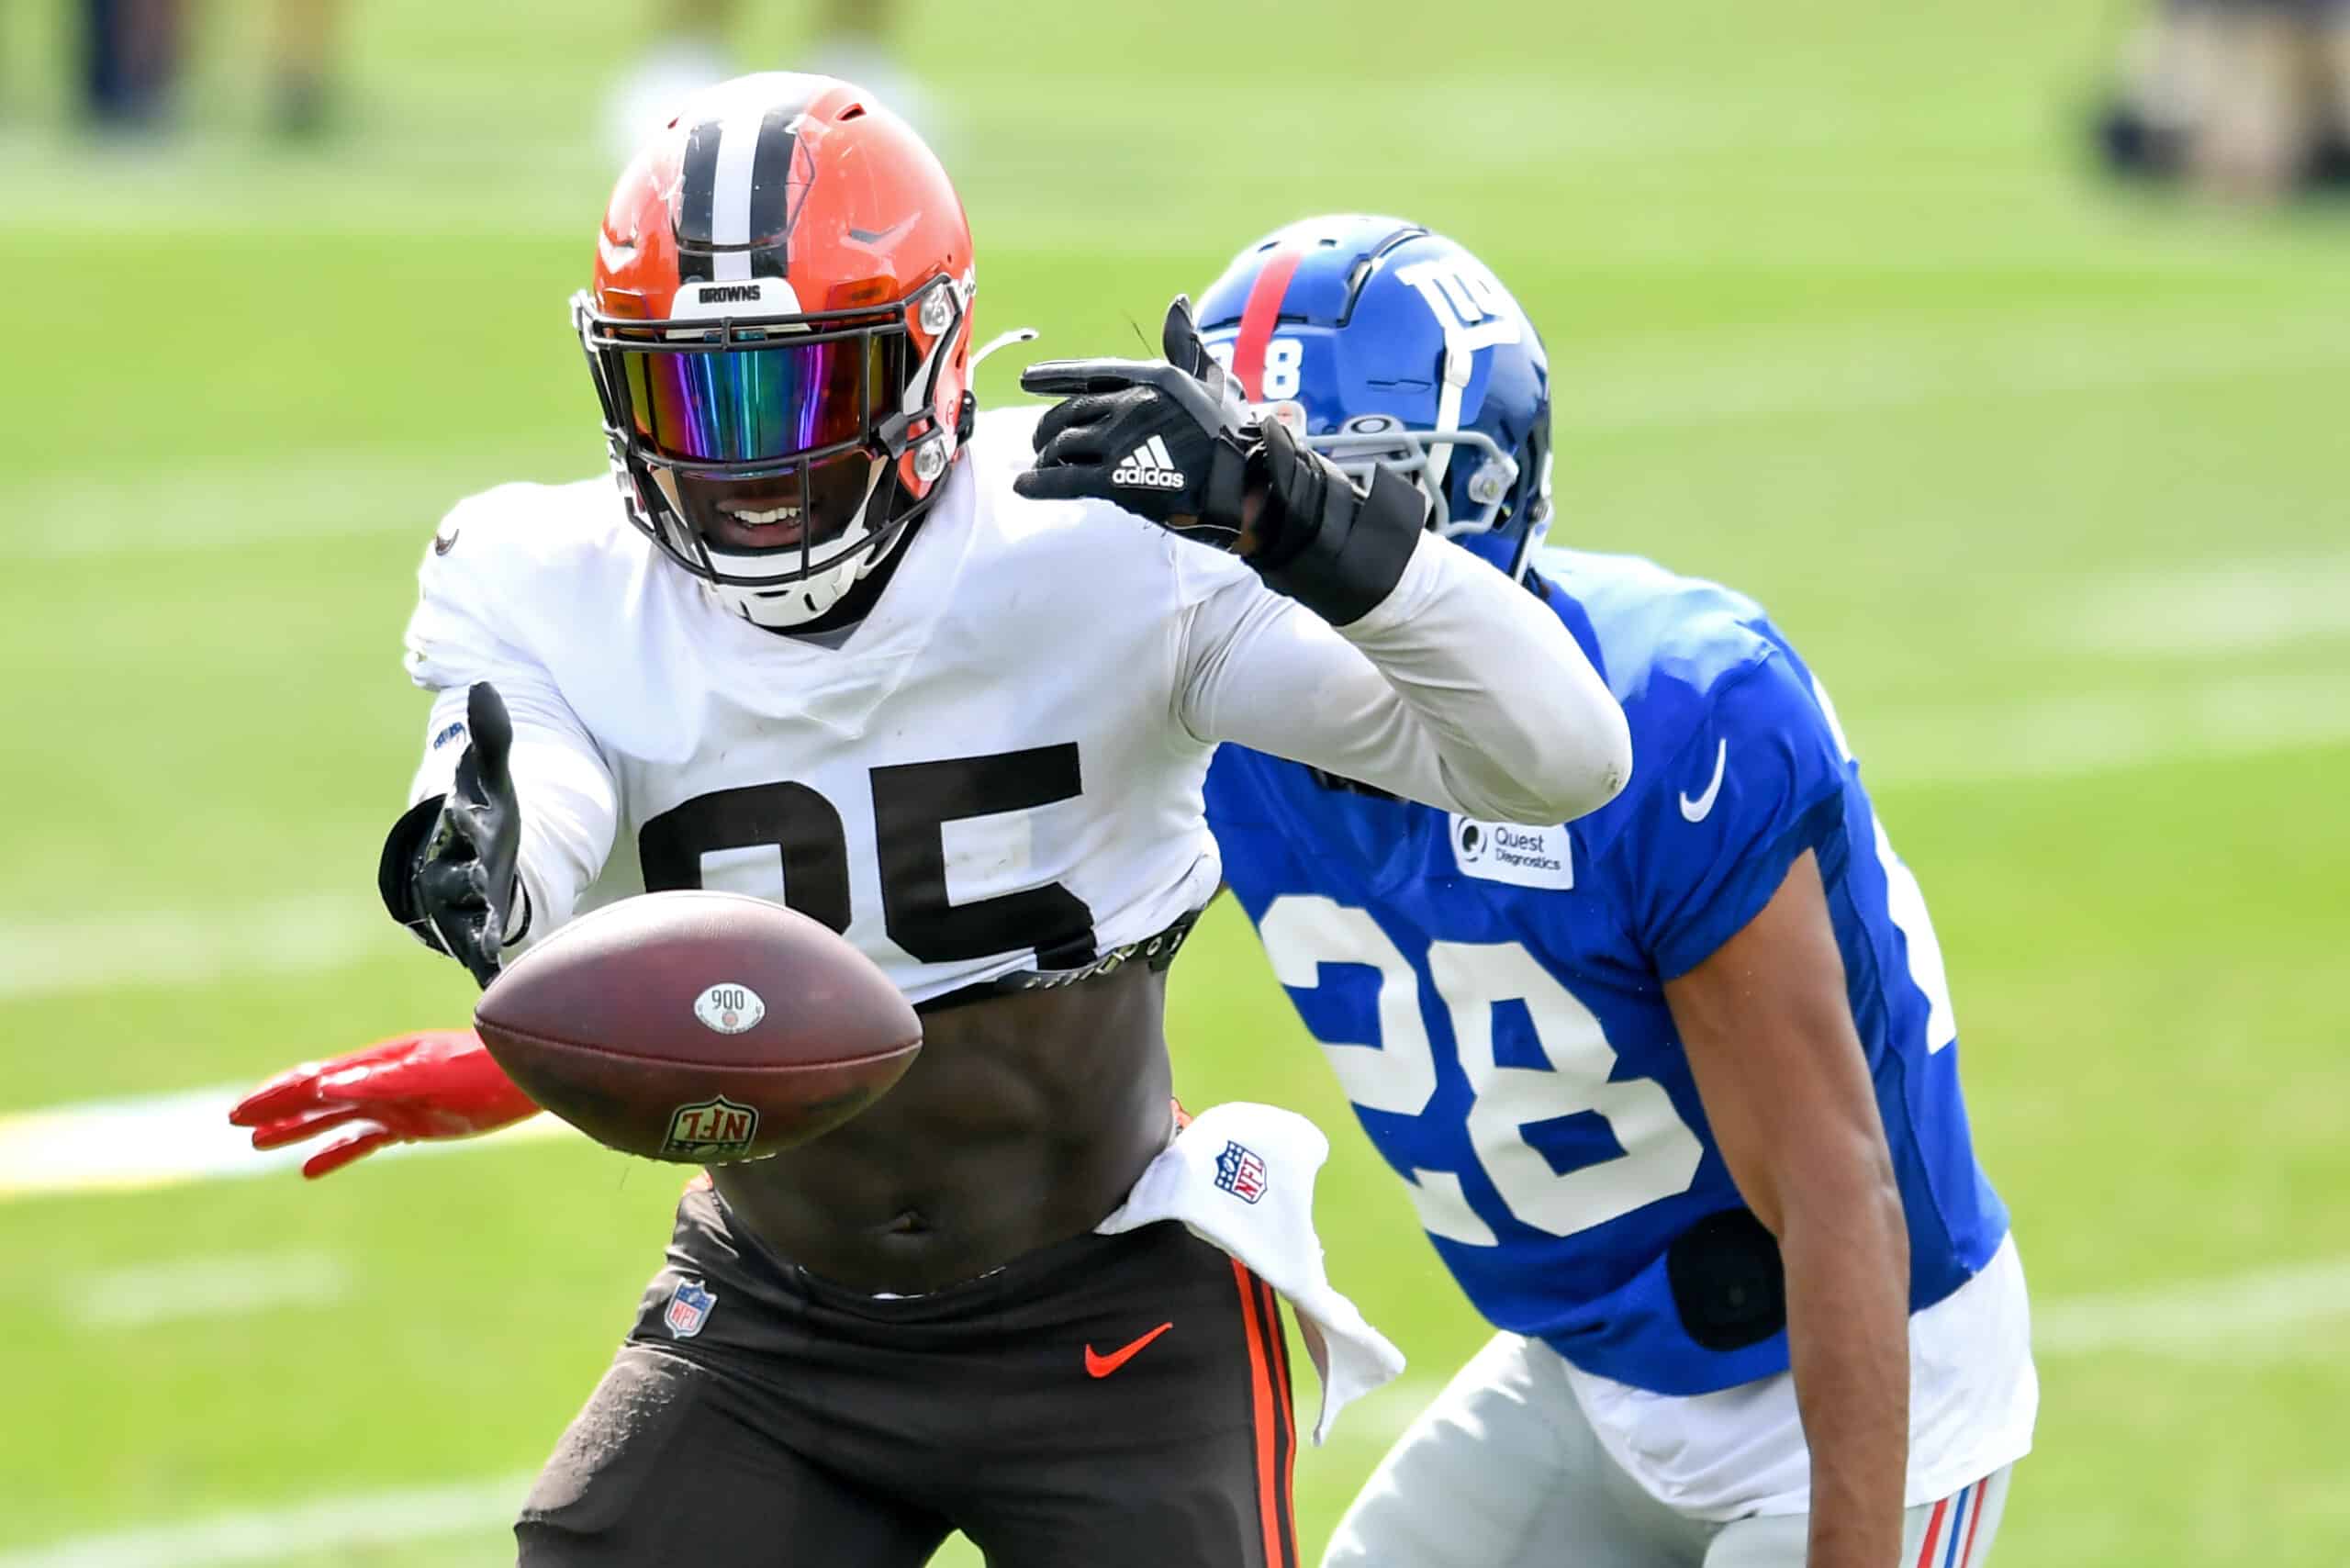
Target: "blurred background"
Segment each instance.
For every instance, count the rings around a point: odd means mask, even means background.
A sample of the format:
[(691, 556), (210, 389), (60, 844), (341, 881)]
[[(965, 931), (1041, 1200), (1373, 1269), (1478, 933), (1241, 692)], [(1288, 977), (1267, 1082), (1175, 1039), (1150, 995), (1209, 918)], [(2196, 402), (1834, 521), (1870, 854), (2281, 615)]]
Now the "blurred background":
[[(1448, 230), (1488, 259), (1546, 332), (1557, 390), (1561, 542), (1645, 553), (1762, 597), (1830, 685), (1897, 842), (1926, 886), (1953, 973), (1974, 1120), (2031, 1271), (2046, 1406), (2000, 1544), (2004, 1563), (2319, 1565), (2350, 1562), (2350, 1158), (2344, 943), (2350, 931), (2350, 211), (2327, 193), (2343, 162), (2344, 15), (2320, 6), (2012, 0), (1927, 9), (1859, 0), (1198, 4), (575, 0), (14, 0), (0, 8), (0, 264), (19, 323), (1, 386), (0, 1149), (0, 1568), (498, 1563), (520, 1491), (602, 1368), (661, 1249), (677, 1176), (557, 1136), (371, 1162), (317, 1187), (245, 1152), (216, 1118), (238, 1090), (293, 1060), (467, 1015), (470, 984), (382, 919), (373, 859), (420, 743), (424, 706), (397, 666), (415, 559), (448, 503), (492, 482), (600, 472), (595, 407), (566, 320), (627, 126), (680, 79), (749, 65), (833, 64), (913, 107), (965, 187), (979, 246), (979, 333), (1037, 325), (1040, 354), (1121, 351), (1259, 231), (1315, 209), (1391, 209)], [(1384, 1445), (1482, 1338), (1228, 907), (1173, 975), (1179, 1086), (1193, 1104), (1246, 1095), (1306, 1108), (1336, 1135), (1320, 1207), (1336, 1277), (1410, 1353), (1412, 1370), (1300, 1462), (1299, 1515), (1309, 1559)], [(1016, 397), (1007, 354), (980, 390)]]

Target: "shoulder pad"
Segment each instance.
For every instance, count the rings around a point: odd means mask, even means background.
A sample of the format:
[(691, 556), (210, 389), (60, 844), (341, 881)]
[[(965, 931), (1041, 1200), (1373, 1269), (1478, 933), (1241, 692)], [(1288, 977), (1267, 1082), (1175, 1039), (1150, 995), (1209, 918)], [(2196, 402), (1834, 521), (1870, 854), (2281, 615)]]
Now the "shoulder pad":
[(418, 572), (420, 598), (407, 632), (408, 668), (416, 683), (432, 689), (468, 682), (494, 644), (521, 640), (520, 630), (533, 613), (554, 603), (590, 603), (611, 598), (558, 586), (566, 578), (610, 565), (630, 569), (650, 547), (631, 526), (609, 478), (556, 486), (520, 483), (503, 485), (462, 499), (442, 518), (423, 553)]
[(1632, 778), (1622, 795), (1586, 821), (1595, 835), (1608, 837), (1667, 782), (1669, 763), (1718, 718), (1723, 698), (1773, 660), (1793, 671), (1788, 649), (1757, 601), (1715, 582), (1679, 576), (1642, 557), (1551, 548), (1537, 553), (1533, 566), (1552, 590), (1572, 601), (1561, 613), (1579, 612), (1587, 621), (1609, 689), (1624, 708), (1635, 751)]

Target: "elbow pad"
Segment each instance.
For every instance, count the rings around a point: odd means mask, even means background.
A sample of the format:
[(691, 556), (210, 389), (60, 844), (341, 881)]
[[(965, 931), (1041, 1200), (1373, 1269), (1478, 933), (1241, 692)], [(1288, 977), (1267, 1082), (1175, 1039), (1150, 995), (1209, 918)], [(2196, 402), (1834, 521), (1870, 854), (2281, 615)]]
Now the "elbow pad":
[(1279, 422), (1267, 420), (1248, 454), (1248, 479), (1266, 485), (1264, 509), (1254, 525), (1261, 546), (1247, 558), (1271, 588), (1301, 602), (1336, 627), (1357, 621), (1393, 593), (1416, 549), (1428, 515), (1426, 497), (1415, 484), (1382, 467), (1373, 467), (1367, 489), (1360, 491), (1326, 457), (1301, 448)]

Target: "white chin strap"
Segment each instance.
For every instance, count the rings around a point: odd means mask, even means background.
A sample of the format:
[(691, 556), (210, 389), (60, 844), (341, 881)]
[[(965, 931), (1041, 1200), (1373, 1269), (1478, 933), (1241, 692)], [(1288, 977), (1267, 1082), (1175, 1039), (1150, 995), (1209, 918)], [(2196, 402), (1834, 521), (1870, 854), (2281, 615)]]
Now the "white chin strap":
[[(856, 551), (837, 564), (819, 573), (770, 588), (705, 583), (706, 591), (728, 612), (771, 630), (789, 630), (819, 619), (834, 608), (877, 563), (882, 552), (868, 547)], [(717, 568), (731, 575), (747, 575), (759, 567), (760, 558), (711, 551), (711, 557)]]
[[(872, 463), (867, 489), (855, 519), (831, 548), (844, 552), (834, 564), (805, 577), (749, 584), (702, 583), (706, 593), (727, 612), (770, 630), (789, 630), (819, 619), (834, 608), (888, 553), (871, 543), (877, 531), (867, 512), (889, 465), (878, 459)], [(723, 576), (756, 579), (768, 570), (773, 557), (728, 552), (705, 544), (704, 552), (712, 566)], [(683, 510), (667, 475), (657, 476), (670, 507)]]

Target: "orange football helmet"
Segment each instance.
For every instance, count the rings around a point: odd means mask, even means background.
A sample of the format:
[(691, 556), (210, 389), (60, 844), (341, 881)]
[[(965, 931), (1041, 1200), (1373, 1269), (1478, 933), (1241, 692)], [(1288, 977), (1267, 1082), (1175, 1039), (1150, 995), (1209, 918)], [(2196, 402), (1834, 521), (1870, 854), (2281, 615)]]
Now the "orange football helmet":
[(969, 229), (958, 195), (933, 153), (904, 123), (851, 85), (825, 76), (764, 73), (699, 92), (621, 175), (601, 228), (592, 287), (575, 297), (574, 313), (601, 402), (613, 465), (632, 522), (737, 614), (771, 629), (820, 618), (904, 538), (907, 524), (939, 495), (975, 416), (968, 386), (975, 277)]

